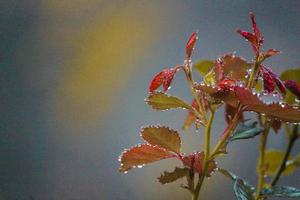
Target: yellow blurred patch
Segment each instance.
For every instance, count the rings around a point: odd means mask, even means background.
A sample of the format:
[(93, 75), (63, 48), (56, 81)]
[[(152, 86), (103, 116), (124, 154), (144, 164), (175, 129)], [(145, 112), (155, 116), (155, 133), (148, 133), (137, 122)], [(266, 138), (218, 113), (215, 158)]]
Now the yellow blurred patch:
[[(149, 15), (151, 8), (146, 12), (139, 10), (133, 5), (122, 8), (106, 10), (106, 17), (103, 19), (103, 12), (100, 19), (96, 19), (84, 29), (77, 29), (81, 31), (74, 45), (74, 55), (71, 61), (67, 63), (66, 73), (64, 75), (58, 90), (56, 102), (59, 117), (69, 126), (82, 127), (84, 128), (96, 125), (111, 111), (113, 111), (116, 104), (122, 104), (122, 98), (119, 93), (126, 87), (127, 81), (136, 74), (135, 69), (142, 68), (137, 64), (141, 64), (141, 58), (145, 56), (154, 41), (158, 41), (160, 33), (158, 24), (154, 23), (150, 25), (147, 20), (156, 21), (152, 15), (158, 16), (157, 13)], [(72, 38), (72, 35), (67, 36)], [(139, 14), (144, 13), (144, 15)]]

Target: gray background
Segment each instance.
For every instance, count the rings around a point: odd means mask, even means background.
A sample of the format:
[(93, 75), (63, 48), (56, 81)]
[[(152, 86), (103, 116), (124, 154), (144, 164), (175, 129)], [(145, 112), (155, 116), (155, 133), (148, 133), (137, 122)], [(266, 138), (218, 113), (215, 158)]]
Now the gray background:
[[(159, 124), (168, 125), (179, 130), (186, 113), (179, 111), (156, 113), (143, 103), (151, 77), (162, 68), (183, 62), (184, 57), (184, 46), (190, 33), (195, 30), (199, 30), (199, 40), (194, 58), (199, 59), (207, 58), (213, 59), (225, 53), (233, 51), (251, 60), (252, 53), (250, 46), (234, 32), (238, 28), (251, 30), (248, 12), (254, 12), (259, 26), (265, 38), (265, 49), (276, 48), (283, 51), (282, 55), (270, 59), (267, 63), (278, 73), (287, 68), (299, 66), (300, 1), (262, 1), (190, 1), (169, 0), (163, 1), (133, 1), (119, 0), (105, 1), (87, 0), (61, 1), (1, 0), (0, 5), (0, 103), (1, 110), (0, 122), (0, 200), (24, 200), (32, 198), (37, 200), (130, 199), (190, 199), (188, 192), (179, 188), (180, 182), (161, 186), (156, 179), (164, 169), (170, 170), (180, 163), (176, 161), (164, 161), (131, 171), (125, 175), (118, 172), (118, 156), (122, 150), (142, 141), (139, 137), (139, 127), (146, 124)], [(232, 143), (229, 148), (229, 155), (218, 160), (219, 166), (229, 169), (250, 182), (256, 184), (255, 164), (258, 153), (258, 143), (257, 139)], [(231, 182), (217, 174), (206, 181), (201, 196), (205, 199), (234, 199)], [(203, 130), (195, 134), (192, 129), (182, 133), (184, 152), (200, 150), (203, 143)], [(174, 84), (170, 92), (190, 101), (191, 96), (183, 75), (179, 74), (174, 80)], [(272, 134), (268, 144), (270, 148), (285, 148), (285, 133), (276, 134)], [(225, 126), (222, 109), (220, 110), (213, 131), (214, 143)], [(299, 170), (294, 175), (282, 179), (279, 183), (300, 187)], [(293, 153), (300, 149), (298, 142)], [(94, 36), (98, 40), (94, 44)]]

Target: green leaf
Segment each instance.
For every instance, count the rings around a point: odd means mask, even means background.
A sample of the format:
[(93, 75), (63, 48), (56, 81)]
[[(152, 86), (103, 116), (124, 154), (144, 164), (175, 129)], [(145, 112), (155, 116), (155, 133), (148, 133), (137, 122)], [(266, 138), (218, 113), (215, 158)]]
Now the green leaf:
[(261, 195), (265, 196), (269, 196), (282, 197), (295, 198), (300, 197), (300, 189), (295, 188), (287, 186), (276, 186), (272, 188), (267, 188), (262, 190)]
[(253, 193), (253, 192), (250, 187), (246, 184), (244, 182), (242, 179), (237, 178), (234, 182), (233, 188), (235, 195), (238, 200), (254, 200)]
[(187, 168), (179, 168), (177, 166), (173, 172), (168, 172), (166, 171), (162, 174), (161, 175), (158, 179), (160, 183), (164, 184), (173, 182), (181, 178), (189, 176), (189, 169)]
[(216, 83), (216, 75), (214, 71), (212, 70), (208, 72), (204, 77), (204, 82), (209, 85), (215, 85)]
[(146, 127), (142, 128), (141, 133), (142, 138), (150, 144), (153, 145), (158, 145), (158, 146), (170, 151), (174, 152), (178, 154), (180, 153), (181, 144), (181, 140), (178, 132), (169, 128), (165, 127), (148, 126), (150, 127)]
[(210, 60), (201, 60), (197, 62), (196, 62), (193, 67), (198, 71), (200, 75), (204, 77), (213, 66), (214, 64), (214, 62)]
[(252, 138), (259, 134), (264, 130), (258, 127), (257, 126), (257, 122), (253, 122), (249, 124), (241, 123), (239, 123), (235, 131), (230, 139), (230, 141), (238, 140), (243, 139), (247, 139)]
[(285, 71), (281, 73), (280, 78), (280, 79), (285, 81), (288, 80), (293, 80), (297, 82), (300, 82), (300, 68), (297, 68), (293, 69), (285, 70)]
[(254, 198), (253, 193), (255, 192), (255, 188), (246, 181), (245, 181), (237, 176), (231, 172), (230, 172), (227, 170), (219, 168), (218, 170), (220, 173), (234, 181), (233, 186), (234, 193), (238, 200), (254, 200)]
[[(279, 150), (270, 149), (272, 150), (267, 150), (265, 153), (265, 163), (267, 167), (265, 172), (267, 176), (272, 176), (276, 175), (278, 169), (284, 157), (284, 152), (278, 151)], [(289, 156), (286, 167), (283, 173), (283, 175), (287, 176), (291, 174), (295, 171), (297, 167), (296, 164), (293, 164), (293, 160), (291, 156)]]
[(129, 170), (136, 167), (141, 167), (146, 164), (164, 159), (174, 157), (174, 154), (164, 149), (157, 146), (153, 146), (149, 144), (143, 144), (134, 147), (128, 150), (125, 150), (121, 155), (119, 159), (119, 160), (121, 164), (120, 168), (120, 172), (126, 173)]
[(234, 181), (238, 180), (238, 179), (242, 180), (244, 185), (247, 187), (253, 192), (255, 191), (255, 187), (254, 187), (251, 185), (246, 181), (242, 179), (236, 175), (229, 171), (225, 169), (220, 168), (219, 167), (217, 171), (224, 175), (225, 176), (233, 180)]
[(180, 99), (174, 96), (171, 96), (161, 92), (153, 92), (153, 93), (149, 95), (147, 99), (145, 99), (145, 102), (150, 105), (153, 109), (158, 110), (163, 110), (174, 109), (178, 108), (191, 109), (191, 106), (187, 103)]
[[(297, 69), (290, 69), (285, 71), (281, 73), (280, 78), (280, 79), (285, 81), (289, 80), (293, 80), (299, 83), (300, 83), (300, 68), (295, 68)], [(291, 92), (287, 90), (286, 96), (285, 97), (285, 101), (290, 104), (296, 103), (295, 102), (295, 97)]]

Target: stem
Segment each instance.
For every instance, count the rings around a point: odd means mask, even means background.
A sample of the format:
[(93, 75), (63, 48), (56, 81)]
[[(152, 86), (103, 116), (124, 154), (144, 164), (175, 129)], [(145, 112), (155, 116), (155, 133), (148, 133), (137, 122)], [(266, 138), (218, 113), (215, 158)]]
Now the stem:
[(241, 106), (239, 106), (238, 110), (234, 117), (223, 133), (221, 139), (217, 144), (211, 154), (211, 157), (214, 157), (222, 148), (231, 134), (235, 129), (238, 124), (239, 120), (239, 118), (241, 111)]
[(198, 94), (194, 87), (194, 81), (192, 76), (190, 64), (188, 63), (186, 64), (185, 64), (183, 69), (184, 69), (189, 85), (192, 93), (199, 107), (199, 109), (201, 116), (200, 116), (202, 119), (204, 123), (206, 123), (205, 110), (203, 105), (199, 98)]
[(249, 79), (247, 83), (247, 87), (248, 89), (252, 88), (254, 83), (255, 79), (256, 76), (261, 62), (258, 61), (258, 55), (255, 60), (256, 60), (254, 66), (252, 70), (252, 72)]
[(192, 200), (197, 200), (198, 196), (197, 194), (197, 197), (195, 192), (193, 193), (192, 194)]
[(210, 153), (210, 143), (211, 133), (211, 129), (213, 122), (215, 114), (215, 110), (211, 110), (211, 114), (208, 121), (205, 131), (205, 136), (204, 153), (204, 157), (202, 169), (203, 169), (202, 173), (199, 174), (199, 179), (197, 184), (193, 195), (195, 195), (195, 200), (197, 200), (199, 195), (200, 190), (203, 183), (209, 163)]
[(265, 166), (265, 152), (268, 135), (271, 127), (272, 122), (270, 121), (269, 120), (266, 124), (266, 125), (265, 129), (261, 135), (260, 142), (260, 146), (259, 150), (260, 156), (259, 154), (258, 169), (258, 180), (257, 189), (255, 197), (255, 200), (259, 200), (260, 198), (260, 194), (262, 189), (264, 185)]
[(298, 125), (295, 125), (293, 131), (292, 135), (289, 140), (288, 146), (287, 146), (284, 157), (280, 165), (274, 178), (271, 183), (272, 186), (275, 186), (284, 170), (286, 167), (286, 163), (288, 159), (291, 152), (292, 148), (294, 144), (297, 139), (298, 136), (297, 135)]

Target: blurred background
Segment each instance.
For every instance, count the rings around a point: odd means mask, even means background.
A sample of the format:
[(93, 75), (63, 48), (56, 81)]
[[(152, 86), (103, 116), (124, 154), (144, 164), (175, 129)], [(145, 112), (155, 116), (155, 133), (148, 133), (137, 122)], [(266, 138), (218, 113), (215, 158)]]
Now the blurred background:
[[(149, 124), (157, 124), (168, 125), (180, 131), (186, 113), (180, 110), (159, 113), (150, 109), (142, 100), (147, 96), (149, 82), (154, 74), (163, 68), (183, 62), (185, 44), (191, 32), (198, 30), (199, 39), (193, 59), (214, 59), (226, 52), (234, 52), (251, 60), (251, 48), (242, 38), (235, 33), (236, 28), (251, 30), (249, 11), (254, 12), (261, 30), (265, 37), (265, 49), (272, 48), (280, 49), (284, 53), (269, 60), (268, 64), (278, 73), (286, 69), (300, 66), (300, 39), (300, 2), (289, 0), (245, 1), (231, 0), (217, 1), (167, 0), (163, 1), (129, 0), (1, 0), (0, 6), (0, 104), (1, 109), (0, 124), (0, 200), (128, 200), (145, 199), (143, 200), (190, 199), (190, 194), (179, 187), (180, 181), (167, 185), (160, 185), (156, 179), (164, 170), (170, 170), (180, 163), (172, 160), (167, 160), (122, 174), (118, 172), (118, 157), (123, 149), (142, 142), (138, 132), (141, 126)], [(231, 143), (229, 147), (230, 154), (218, 161), (219, 166), (229, 169), (250, 182), (256, 185), (256, 174), (255, 169), (258, 143), (257, 139)], [(218, 200), (223, 199), (234, 199), (231, 181), (217, 174), (206, 181), (201, 195), (202, 199)], [(191, 129), (182, 133), (183, 141), (183, 150), (188, 153), (199, 149), (203, 142), (203, 129), (196, 133)], [(191, 102), (191, 95), (182, 73), (177, 75), (170, 93), (175, 94), (186, 100)], [(286, 139), (284, 131), (276, 135), (272, 134), (268, 144), (270, 148), (285, 149)], [(213, 131), (214, 143), (225, 126), (222, 112), (220, 109)], [(293, 176), (281, 179), (280, 183), (300, 187), (300, 169)], [(297, 143), (293, 154), (300, 149)]]

